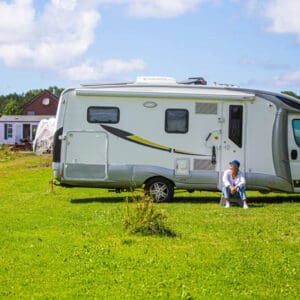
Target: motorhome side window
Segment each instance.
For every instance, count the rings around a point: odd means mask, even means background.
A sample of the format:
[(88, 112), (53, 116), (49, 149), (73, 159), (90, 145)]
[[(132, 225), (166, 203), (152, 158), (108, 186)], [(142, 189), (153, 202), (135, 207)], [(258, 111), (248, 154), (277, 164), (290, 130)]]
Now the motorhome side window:
[(184, 109), (167, 109), (165, 115), (165, 131), (168, 133), (178, 133), (182, 134), (188, 132), (188, 128), (189, 116), (188, 110)]
[(234, 142), (237, 146), (242, 147), (242, 143), (243, 123), (243, 106), (239, 105), (230, 105), (229, 108), (229, 132), (228, 136), (230, 140)]
[(120, 112), (119, 108), (115, 107), (89, 107), (88, 110), (87, 115), (87, 119), (89, 123), (118, 123), (119, 121), (120, 116)]
[(292, 119), (292, 124), (293, 128), (294, 136), (296, 144), (300, 147), (300, 120), (298, 119), (294, 119), (293, 121)]

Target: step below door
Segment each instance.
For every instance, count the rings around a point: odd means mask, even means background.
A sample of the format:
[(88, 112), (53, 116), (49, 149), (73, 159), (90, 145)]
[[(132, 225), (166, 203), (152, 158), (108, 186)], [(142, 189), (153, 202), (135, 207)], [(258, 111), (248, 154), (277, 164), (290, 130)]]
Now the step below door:
[(64, 168), (64, 175), (65, 179), (72, 180), (95, 181), (103, 180), (107, 178), (107, 146), (108, 148), (107, 134), (103, 132), (87, 131), (86, 132), (80, 131), (71, 131), (66, 133), (66, 156)]

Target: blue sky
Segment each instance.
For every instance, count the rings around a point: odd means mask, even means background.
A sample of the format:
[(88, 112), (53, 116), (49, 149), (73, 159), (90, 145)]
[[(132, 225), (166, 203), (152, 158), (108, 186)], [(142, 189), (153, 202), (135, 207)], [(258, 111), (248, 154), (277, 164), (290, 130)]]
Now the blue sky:
[(300, 94), (300, 0), (101, 0), (22, 0), (0, 1), (0, 94), (25, 92), (30, 89), (43, 88), (55, 85), (61, 87), (77, 86), (82, 83), (108, 82), (134, 80), (136, 76), (169, 76), (181, 80), (194, 76), (203, 76), (208, 82), (229, 83), (245, 87), (264, 89), (276, 91), (290, 90)]

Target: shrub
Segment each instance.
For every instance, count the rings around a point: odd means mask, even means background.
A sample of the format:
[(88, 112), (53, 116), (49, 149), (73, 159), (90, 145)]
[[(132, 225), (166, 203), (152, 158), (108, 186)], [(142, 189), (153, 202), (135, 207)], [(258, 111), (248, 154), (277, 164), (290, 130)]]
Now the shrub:
[(124, 227), (132, 233), (139, 233), (143, 235), (157, 235), (176, 236), (175, 232), (169, 228), (166, 224), (167, 217), (163, 210), (158, 210), (155, 206), (151, 197), (147, 195), (137, 196), (130, 198), (126, 198), (126, 213), (124, 219)]

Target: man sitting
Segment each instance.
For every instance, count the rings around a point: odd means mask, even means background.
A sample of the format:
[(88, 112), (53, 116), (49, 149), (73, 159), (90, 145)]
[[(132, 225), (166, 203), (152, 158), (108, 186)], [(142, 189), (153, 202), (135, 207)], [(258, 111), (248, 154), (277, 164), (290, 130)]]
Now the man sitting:
[(243, 202), (243, 207), (244, 209), (248, 209), (247, 198), (246, 199), (245, 186), (245, 177), (242, 171), (239, 170), (240, 165), (239, 161), (235, 160), (234, 160), (229, 163), (229, 169), (224, 172), (223, 179), (223, 185), (224, 183), (223, 191), (223, 195), (225, 199), (226, 203), (225, 207), (228, 208), (230, 207), (230, 203), (229, 198), (232, 197), (240, 197)]

